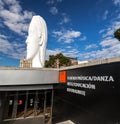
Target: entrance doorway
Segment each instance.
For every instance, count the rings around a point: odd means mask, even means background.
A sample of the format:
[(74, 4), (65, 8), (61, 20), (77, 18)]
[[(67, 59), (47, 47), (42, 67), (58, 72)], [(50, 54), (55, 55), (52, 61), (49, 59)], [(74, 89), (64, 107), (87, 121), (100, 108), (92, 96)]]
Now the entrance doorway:
[(52, 115), (52, 105), (53, 99), (52, 101), (53, 97), (53, 90), (36, 90), (32, 91), (16, 91), (12, 92), (10, 91), (6, 92), (5, 103), (4, 108), (6, 109), (4, 109), (5, 111), (3, 116), (4, 120), (13, 119), (18, 118), (24, 119), (25, 118), (42, 117), (44, 117), (45, 121), (46, 122), (47, 122), (51, 119)]

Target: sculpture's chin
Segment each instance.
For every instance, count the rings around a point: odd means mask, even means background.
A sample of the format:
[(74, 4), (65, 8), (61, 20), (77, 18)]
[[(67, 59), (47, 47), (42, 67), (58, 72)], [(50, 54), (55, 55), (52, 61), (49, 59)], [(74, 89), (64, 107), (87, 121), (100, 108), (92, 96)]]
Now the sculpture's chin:
[(27, 60), (35, 58), (35, 57), (38, 53), (39, 47), (37, 45), (35, 49), (35, 47), (31, 47), (31, 49), (27, 49), (27, 54), (26, 58)]
[(28, 60), (33, 59), (33, 56), (31, 54), (27, 54), (26, 59)]

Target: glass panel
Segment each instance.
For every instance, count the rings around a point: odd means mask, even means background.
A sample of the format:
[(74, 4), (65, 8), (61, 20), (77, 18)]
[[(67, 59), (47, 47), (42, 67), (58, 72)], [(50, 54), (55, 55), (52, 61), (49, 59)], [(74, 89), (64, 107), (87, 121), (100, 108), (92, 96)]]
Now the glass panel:
[(39, 89), (38, 94), (44, 94), (45, 91), (44, 90), (40, 90)]
[(46, 112), (49, 113), (50, 113), (51, 109), (51, 103), (52, 95), (52, 91), (47, 91), (47, 92), (46, 96), (47, 94), (46, 99)]
[(14, 96), (16, 93), (16, 91), (9, 91), (8, 94), (10, 96)]
[(35, 94), (37, 92), (35, 90), (31, 90), (30, 92), (29, 90), (29, 94)]
[(19, 91), (19, 95), (25, 95), (26, 93), (26, 91)]
[(14, 101), (14, 96), (7, 96), (5, 102), (5, 108), (4, 115), (4, 119), (8, 119), (12, 118), (13, 109)]
[(39, 115), (43, 114), (44, 110), (44, 95), (42, 91), (41, 93), (37, 95), (36, 104), (37, 102), (36, 106), (36, 110), (35, 115), (37, 116), (41, 116)]
[(14, 103), (14, 96), (10, 96), (9, 99), (9, 107), (8, 114), (8, 118), (12, 118), (13, 107)]
[(17, 109), (17, 113), (16, 117), (19, 118), (23, 118), (24, 116), (25, 103), (26, 97), (25, 95), (19, 95), (18, 98), (18, 104)]
[(35, 98), (35, 94), (29, 94), (28, 97), (27, 104), (27, 108), (26, 117), (30, 116), (34, 116), (34, 104)]
[(51, 109), (52, 109), (51, 105), (52, 101), (51, 102), (52, 98), (52, 90), (48, 90), (46, 93), (46, 103), (45, 116), (45, 122), (48, 123), (46, 122), (50, 121), (51, 115)]

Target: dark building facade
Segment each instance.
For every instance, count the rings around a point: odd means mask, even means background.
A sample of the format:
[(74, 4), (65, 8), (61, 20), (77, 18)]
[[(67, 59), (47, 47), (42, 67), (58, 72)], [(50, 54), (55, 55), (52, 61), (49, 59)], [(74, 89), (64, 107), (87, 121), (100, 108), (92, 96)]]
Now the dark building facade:
[(110, 62), (99, 64), (90, 64), (87, 66), (83, 66), (74, 68), (70, 68), (64, 69), (60, 71), (60, 82), (62, 82), (58, 85), (55, 85), (54, 90), (55, 94), (54, 98), (53, 115), (53, 123), (62, 122), (62, 121), (71, 120), (73, 123), (78, 124), (119, 124), (120, 122), (120, 99), (119, 101), (120, 95), (120, 61), (116, 61), (118, 62)]

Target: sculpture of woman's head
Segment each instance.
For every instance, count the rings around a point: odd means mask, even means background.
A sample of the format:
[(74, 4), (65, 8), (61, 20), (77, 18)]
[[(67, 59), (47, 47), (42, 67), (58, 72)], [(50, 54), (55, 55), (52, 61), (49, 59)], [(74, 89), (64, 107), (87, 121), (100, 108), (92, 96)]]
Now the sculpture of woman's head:
[(47, 40), (47, 28), (46, 24), (44, 20), (41, 16), (33, 16), (33, 17), (30, 23), (28, 31), (28, 36), (26, 40), (27, 48), (27, 54), (26, 58), (27, 60), (31, 59), (32, 61), (32, 67), (42, 67), (44, 66), (45, 56), (45, 52)]
[(41, 21), (43, 21), (40, 19), (43, 19), (39, 16), (33, 16), (33, 17), (30, 23), (28, 32), (28, 36), (26, 40), (27, 46), (27, 55), (26, 59), (33, 59), (33, 58), (37, 53), (39, 49), (39, 47), (41, 44), (40, 43), (42, 39), (40, 38), (42, 38), (42, 34), (43, 26)]

